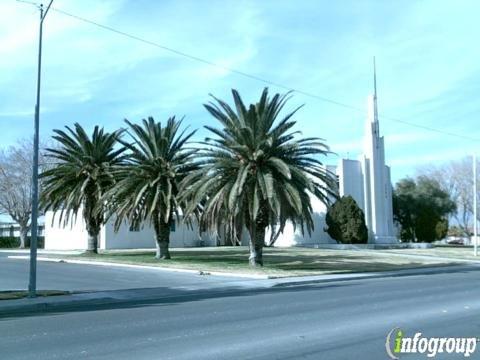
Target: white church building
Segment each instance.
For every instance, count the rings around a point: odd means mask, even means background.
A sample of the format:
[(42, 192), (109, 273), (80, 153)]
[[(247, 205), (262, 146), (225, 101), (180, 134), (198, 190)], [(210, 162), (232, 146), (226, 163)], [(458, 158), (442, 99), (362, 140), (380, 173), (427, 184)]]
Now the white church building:
[[(48, 211), (45, 215), (45, 249), (56, 250), (86, 250), (88, 245), (88, 235), (86, 229), (85, 223), (82, 216), (77, 216), (77, 220), (67, 224), (65, 227), (59, 224), (58, 217), (54, 218), (54, 212)], [(117, 232), (114, 231), (114, 220), (110, 219), (106, 224), (101, 226), (98, 247), (103, 250), (112, 249), (142, 249), (155, 248), (155, 234), (153, 228), (146, 223), (141, 229), (133, 229), (126, 223), (122, 224)], [(190, 247), (213, 246), (217, 245), (216, 237), (211, 236), (208, 234), (199, 234), (196, 229), (188, 227), (181, 223), (174, 222), (171, 228), (170, 239), (170, 247), (175, 248)]]
[[(364, 135), (363, 152), (358, 160), (340, 159), (338, 166), (327, 166), (328, 170), (337, 175), (340, 196), (352, 196), (365, 214), (365, 219), (369, 234), (368, 244), (391, 244), (398, 243), (393, 222), (392, 187), (389, 167), (385, 165), (384, 137), (380, 135), (377, 106), (376, 80), (374, 77), (374, 94), (369, 96), (367, 104), (368, 109)], [(302, 236), (299, 230), (294, 231), (293, 226), (286, 226), (285, 231), (279, 237), (275, 244), (279, 246), (308, 245), (337, 244), (324, 230), (326, 226), (325, 222), (326, 206), (316, 198), (312, 198), (312, 206), (314, 210), (314, 219), (315, 231), (310, 235)]]
[[(365, 214), (366, 223), (369, 233), (369, 244), (392, 244), (398, 242), (393, 224), (392, 195), (392, 188), (390, 176), (390, 168), (385, 165), (384, 138), (380, 135), (377, 108), (376, 85), (374, 94), (368, 97), (368, 112), (366, 123), (363, 149), (363, 153), (358, 160), (340, 159), (338, 166), (326, 166), (328, 170), (337, 175), (340, 195), (351, 195)], [(155, 248), (155, 239), (153, 229), (146, 224), (139, 230), (130, 229), (128, 224), (122, 225), (118, 232), (114, 232), (113, 219), (101, 227), (99, 249)], [(82, 217), (78, 216), (76, 222), (65, 227), (60, 226), (57, 221), (53, 221), (54, 213), (50, 211), (45, 214), (45, 248), (69, 250), (87, 248), (87, 235)], [(324, 230), (326, 226), (325, 222), (326, 206), (316, 198), (312, 197), (312, 204), (315, 230), (309, 235), (302, 236), (299, 229), (294, 230), (292, 225), (287, 225), (276, 241), (275, 245), (280, 246), (336, 244)], [(215, 236), (207, 234), (199, 234), (197, 229), (191, 229), (180, 222), (172, 225), (170, 247), (217, 246), (217, 240)], [(242, 243), (249, 239), (243, 236)]]

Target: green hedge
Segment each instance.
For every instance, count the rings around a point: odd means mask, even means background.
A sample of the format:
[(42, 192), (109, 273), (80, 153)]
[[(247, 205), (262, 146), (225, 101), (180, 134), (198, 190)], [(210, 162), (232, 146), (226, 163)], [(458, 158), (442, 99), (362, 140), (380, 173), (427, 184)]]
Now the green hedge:
[[(44, 248), (44, 237), (42, 236), (38, 236), (37, 239), (37, 248)], [(26, 247), (30, 247), (30, 243), (31, 237), (27, 237)]]
[[(17, 237), (0, 237), (0, 248), (18, 248), (20, 245), (20, 239)], [(43, 248), (44, 246), (44, 237), (39, 237), (37, 238), (38, 242), (38, 248)], [(30, 237), (27, 237), (26, 247), (30, 247)]]
[(20, 240), (19, 238), (11, 237), (0, 237), (0, 248), (18, 248), (20, 245)]

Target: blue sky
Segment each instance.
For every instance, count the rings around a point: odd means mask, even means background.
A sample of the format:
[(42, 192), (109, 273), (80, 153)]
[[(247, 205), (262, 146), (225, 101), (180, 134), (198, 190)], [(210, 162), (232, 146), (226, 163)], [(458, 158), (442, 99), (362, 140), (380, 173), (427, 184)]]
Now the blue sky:
[[(342, 156), (357, 157), (361, 151), (365, 119), (367, 95), (372, 92), (372, 55), (377, 61), (379, 114), (480, 139), (480, 68), (478, 60), (480, 56), (478, 16), (480, 5), (479, 1), (414, 1), (346, 0), (340, 1), (274, 0), (270, 1), (198, 0), (153, 1), (91, 0), (55, 0), (54, 7), (225, 66), (362, 109), (364, 113), (341, 107), (296, 93), (287, 108), (306, 104), (296, 117), (298, 128), (304, 135), (323, 137), (332, 150)], [(90, 129), (97, 123), (112, 131), (123, 125), (124, 118), (135, 121), (148, 116), (163, 120), (171, 115), (186, 116), (185, 123), (196, 129), (213, 121), (201, 105), (209, 100), (209, 93), (230, 101), (230, 88), (238, 89), (246, 101), (256, 101), (265, 84), (132, 40), (51, 11), (45, 23), (44, 36), (41, 136), (47, 139), (53, 129), (78, 122)], [(10, 0), (0, 0), (0, 119), (1, 147), (13, 144), (16, 139), (32, 135), (35, 88), (38, 13), (33, 6)], [(385, 138), (387, 163), (391, 165), (393, 181), (414, 173), (417, 167), (464, 157), (479, 149), (480, 143), (431, 132), (381, 118), (381, 131)], [(335, 164), (339, 158), (331, 155), (325, 162)], [(285, 91), (270, 85), (271, 92)]]

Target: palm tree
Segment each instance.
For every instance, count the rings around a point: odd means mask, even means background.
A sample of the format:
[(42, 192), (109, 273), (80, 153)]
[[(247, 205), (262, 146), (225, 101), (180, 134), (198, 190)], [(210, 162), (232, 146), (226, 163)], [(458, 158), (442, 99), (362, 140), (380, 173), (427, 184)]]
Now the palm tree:
[(223, 101), (213, 97), (215, 101), (205, 105), (209, 113), (220, 122), (223, 128), (205, 127), (216, 136), (213, 140), (208, 138), (204, 141), (205, 148), (197, 154), (200, 168), (188, 176), (182, 185), (185, 190), (184, 197), (193, 199), (187, 214), (199, 203), (203, 203), (203, 213), (201, 219), (203, 227), (219, 232), (226, 227), (230, 231), (236, 228), (235, 223), (245, 224), (250, 236), (250, 254), (249, 261), (252, 266), (263, 265), (262, 253), (267, 228), (283, 230), (287, 220), (300, 228), (303, 234), (304, 226), (310, 234), (314, 226), (312, 218), (311, 193), (326, 204), (330, 195), (335, 194), (335, 187), (333, 179), (317, 157), (329, 153), (328, 147), (318, 138), (313, 137), (297, 139), (298, 132), (290, 132), (296, 123), (290, 119), (299, 108), (288, 114), (277, 122), (280, 113), (288, 99), (288, 94), (283, 95), (277, 94), (270, 98), (266, 87), (257, 103), (246, 107), (237, 91), (232, 89), (235, 110)]
[(53, 138), (59, 143), (59, 148), (46, 148), (46, 156), (52, 159), (51, 167), (40, 175), (43, 179), (41, 198), (41, 205), (44, 210), (60, 211), (59, 223), (63, 221), (65, 226), (68, 221), (76, 219), (77, 214), (81, 208), (85, 223), (88, 236), (88, 247), (87, 252), (97, 253), (99, 231), (104, 222), (104, 206), (100, 200), (104, 194), (113, 184), (112, 167), (121, 164), (124, 160), (124, 147), (115, 147), (121, 135), (121, 130), (112, 133), (104, 132), (103, 128), (95, 127), (90, 138), (80, 124), (75, 123), (74, 130), (67, 126), (67, 132), (55, 129)]
[(105, 198), (110, 208), (109, 215), (116, 215), (115, 226), (117, 230), (123, 221), (127, 220), (132, 227), (139, 227), (143, 221), (149, 221), (153, 226), (155, 232), (157, 249), (156, 259), (170, 259), (169, 244), (171, 226), (175, 215), (178, 219), (182, 204), (177, 198), (179, 194), (179, 184), (190, 171), (194, 170), (197, 166), (191, 161), (193, 153), (197, 150), (190, 149), (185, 146), (195, 131), (185, 135), (186, 129), (178, 135), (179, 130), (182, 120), (178, 121), (173, 117), (169, 118), (165, 127), (151, 117), (137, 125), (125, 120), (129, 127), (126, 131), (133, 143), (121, 142), (129, 151), (129, 157), (127, 163), (116, 168), (115, 175), (118, 181), (112, 189), (106, 194)]

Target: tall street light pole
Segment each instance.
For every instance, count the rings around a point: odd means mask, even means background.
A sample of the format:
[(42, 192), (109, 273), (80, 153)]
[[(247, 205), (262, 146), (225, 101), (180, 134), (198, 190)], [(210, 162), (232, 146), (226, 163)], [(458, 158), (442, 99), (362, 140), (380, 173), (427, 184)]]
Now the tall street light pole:
[(42, 42), (42, 37), (43, 23), (53, 1), (51, 0), (44, 13), (43, 4), (40, 5), (39, 43), (37, 76), (37, 87), (35, 113), (34, 126), (34, 140), (32, 178), (32, 197), (31, 201), (32, 205), (31, 217), (32, 215), (31, 226), (30, 257), (30, 270), (28, 291), (29, 293), (29, 297), (36, 297), (36, 280), (37, 258), (38, 210), (38, 179), (39, 157), (39, 131), (40, 109), (40, 94), (41, 72)]

